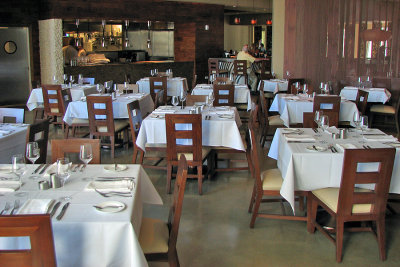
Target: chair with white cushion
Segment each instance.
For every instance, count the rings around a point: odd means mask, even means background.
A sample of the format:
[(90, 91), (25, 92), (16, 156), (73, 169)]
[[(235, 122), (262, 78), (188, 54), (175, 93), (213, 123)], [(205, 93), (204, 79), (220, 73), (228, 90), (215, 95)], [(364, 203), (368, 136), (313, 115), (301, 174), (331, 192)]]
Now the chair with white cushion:
[[(400, 107), (400, 97), (397, 102), (393, 105), (382, 105), (384, 104), (376, 105), (372, 105), (370, 109), (370, 119), (369, 124), (371, 128), (374, 124), (375, 115), (376, 116), (382, 116), (384, 120), (382, 126), (393, 124), (393, 120), (396, 127), (398, 137), (400, 137), (400, 119), (399, 115)], [(381, 125), (376, 124), (376, 126), (381, 126)]]

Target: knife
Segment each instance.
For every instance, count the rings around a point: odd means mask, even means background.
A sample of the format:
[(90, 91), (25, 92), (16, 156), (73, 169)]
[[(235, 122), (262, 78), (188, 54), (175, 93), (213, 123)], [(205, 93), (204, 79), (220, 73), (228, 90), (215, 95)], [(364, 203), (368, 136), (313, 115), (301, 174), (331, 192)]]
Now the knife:
[(61, 204), (61, 203), (59, 200), (54, 206), (52, 209), (52, 211), (50, 213), (50, 217), (52, 218), (56, 212), (58, 208)]
[(43, 163), (41, 164), (35, 169), (33, 173), (35, 174), (46, 164)]
[(62, 208), (62, 209), (60, 213), (56, 218), (57, 220), (61, 220), (65, 213), (70, 203), (71, 202), (67, 202)]
[(43, 174), (45, 171), (50, 165), (51, 164), (46, 164), (44, 168), (39, 172), (39, 174)]

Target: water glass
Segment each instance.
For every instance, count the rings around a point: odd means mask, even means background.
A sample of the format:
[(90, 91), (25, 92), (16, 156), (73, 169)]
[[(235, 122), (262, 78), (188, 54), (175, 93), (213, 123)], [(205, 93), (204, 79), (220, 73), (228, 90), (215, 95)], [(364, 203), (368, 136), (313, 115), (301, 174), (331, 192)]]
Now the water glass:
[(66, 74), (63, 75), (64, 84), (67, 84), (68, 79), (68, 75)]
[[(33, 164), (35, 164), (36, 160), (40, 157), (40, 149), (37, 142), (28, 142), (26, 148), (26, 158)], [(29, 177), (32, 179), (35, 179), (39, 177), (35, 175), (33, 175)]]
[(326, 130), (329, 126), (329, 117), (326, 115), (322, 115), (321, 118), (320, 125), (321, 123), (321, 127), (325, 132)]
[(364, 130), (365, 132), (368, 128), (368, 116), (367, 116), (364, 115), (360, 117), (359, 128), (360, 126), (362, 137), (362, 143), (364, 143), (365, 142), (363, 136), (364, 138)]
[(319, 128), (320, 128), (320, 124), (322, 115), (323, 115), (323, 111), (321, 110), (317, 110), (314, 115), (314, 120), (318, 127)]
[(75, 80), (74, 81), (74, 76), (72, 75), (70, 75), (70, 79), (69, 79), (71, 84), (73, 84)]
[(91, 144), (84, 144), (80, 146), (80, 152), (79, 157), (82, 162), (84, 162), (85, 166), (93, 159), (93, 155), (92, 148)]
[(19, 187), (15, 190), (19, 190), (22, 184), (22, 180), (21, 178), (24, 173), (25, 173), (26, 169), (25, 159), (23, 155), (22, 154), (12, 155), (12, 171), (16, 176), (19, 183)]
[(172, 97), (171, 101), (172, 105), (176, 107), (179, 103), (179, 101), (178, 96), (172, 96)]
[(57, 175), (61, 182), (62, 186), (63, 187), (70, 176), (70, 165), (71, 165), (68, 158), (61, 158), (57, 159)]
[(98, 85), (97, 83), (96, 88), (96, 89), (100, 95), (102, 93), (102, 89), (99, 83)]

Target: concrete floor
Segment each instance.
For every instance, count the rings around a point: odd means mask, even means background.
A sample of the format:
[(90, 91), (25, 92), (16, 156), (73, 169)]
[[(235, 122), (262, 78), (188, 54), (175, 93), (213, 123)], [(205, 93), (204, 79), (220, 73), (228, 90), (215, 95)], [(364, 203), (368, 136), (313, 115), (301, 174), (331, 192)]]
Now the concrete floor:
[[(378, 245), (372, 233), (345, 233), (343, 263), (337, 264), (335, 258), (335, 246), (317, 230), (315, 234), (308, 234), (305, 222), (286, 221), (258, 218), (254, 229), (249, 229), (250, 215), (247, 211), (254, 181), (246, 170), (219, 174), (213, 179), (204, 181), (202, 197), (197, 194), (197, 180), (188, 180), (185, 196), (177, 246), (181, 266), (299, 266), (400, 266), (400, 215), (387, 216), (386, 224), (387, 228), (387, 260), (383, 262), (379, 260)], [(166, 182), (166, 171), (146, 169), (150, 178), (164, 201), (165, 207), (146, 205), (144, 209), (144, 216), (167, 219), (168, 215), (168, 206), (171, 202), (171, 195), (166, 194), (165, 186)], [(132, 146), (127, 150), (117, 148), (115, 162), (122, 163), (132, 163)], [(276, 167), (275, 161), (264, 156), (262, 166), (267, 169)], [(114, 162), (110, 157), (110, 150), (102, 150), (102, 163), (109, 163)], [(280, 212), (280, 204), (270, 204), (264, 203), (264, 210)], [(51, 138), (62, 138), (60, 131), (51, 130)], [(150, 266), (169, 266), (165, 263), (150, 263)], [(400, 213), (400, 205), (395, 207)], [(268, 148), (264, 148), (265, 156)], [(290, 207), (286, 206), (288, 213)]]

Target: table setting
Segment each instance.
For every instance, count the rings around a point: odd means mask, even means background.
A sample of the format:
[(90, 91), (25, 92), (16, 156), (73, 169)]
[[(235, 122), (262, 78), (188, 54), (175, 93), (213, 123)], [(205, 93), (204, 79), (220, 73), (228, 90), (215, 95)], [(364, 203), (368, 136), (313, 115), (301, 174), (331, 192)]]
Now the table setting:
[[(167, 94), (168, 96), (172, 96), (181, 95), (181, 92), (184, 91), (186, 92), (188, 88), (187, 81), (187, 79), (182, 77), (174, 77), (172, 78), (168, 77), (167, 82)], [(144, 77), (146, 78), (142, 78), (135, 83), (139, 85), (139, 92), (142, 93), (149, 94), (150, 90), (149, 77)]]
[(373, 102), (385, 104), (390, 99), (391, 95), (391, 93), (385, 88), (361, 88), (353, 86), (345, 86), (340, 92), (340, 96), (342, 96), (349, 100), (355, 101), (357, 96), (358, 89), (369, 92), (367, 102)]

